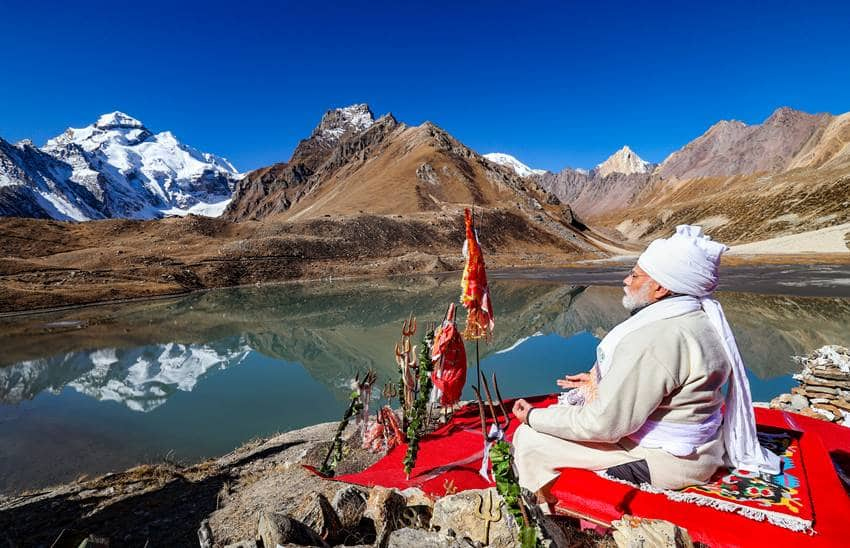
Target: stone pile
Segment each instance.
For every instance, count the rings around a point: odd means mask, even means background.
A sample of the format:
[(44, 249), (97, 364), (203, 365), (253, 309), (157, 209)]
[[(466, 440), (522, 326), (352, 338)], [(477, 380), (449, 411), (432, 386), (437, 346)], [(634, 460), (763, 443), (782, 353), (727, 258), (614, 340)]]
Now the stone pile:
[(850, 350), (844, 347), (833, 345), (828, 345), (816, 350), (807, 356), (795, 358), (802, 367), (802, 372), (793, 376), (801, 384), (791, 389), (791, 394), (783, 394), (769, 402), (772, 408), (792, 411), (844, 425), (850, 427)]
[[(260, 511), (255, 538), (225, 545), (224, 548), (263, 548), (281, 546), (369, 546), (375, 548), (409, 548), (413, 546), (426, 546), (436, 548), (473, 548), (487, 546), (497, 548), (512, 548), (519, 545), (518, 525), (495, 488), (471, 490), (433, 500), (416, 487), (402, 491), (377, 486), (370, 489), (349, 485), (340, 488), (331, 502), (321, 494), (309, 494), (297, 510), (290, 513)], [(566, 530), (554, 520), (543, 523), (545, 539), (539, 544), (544, 547), (573, 546), (613, 546), (613, 541), (577, 530)], [(198, 533), (201, 548), (217, 546), (203, 524)]]

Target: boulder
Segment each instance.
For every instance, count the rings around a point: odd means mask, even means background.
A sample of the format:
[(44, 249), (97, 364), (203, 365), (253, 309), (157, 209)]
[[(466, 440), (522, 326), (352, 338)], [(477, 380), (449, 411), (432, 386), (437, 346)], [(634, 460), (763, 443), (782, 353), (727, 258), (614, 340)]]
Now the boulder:
[(405, 527), (427, 529), (429, 528), (432, 515), (432, 507), (425, 505), (414, 505), (405, 507), (399, 517), (397, 527)]
[(223, 548), (259, 548), (256, 540), (244, 540), (238, 542), (227, 545)]
[(302, 523), (285, 514), (268, 512), (261, 512), (258, 525), (257, 535), (265, 547), (273, 547), (280, 545), (294, 544), (326, 547), (329, 546), (317, 533)]
[(791, 408), (796, 411), (799, 411), (805, 408), (809, 405), (809, 401), (805, 396), (798, 394), (792, 394), (790, 404)]
[(397, 490), (376, 486), (371, 490), (364, 513), (364, 517), (371, 519), (374, 525), (376, 540), (375, 544), (379, 546), (385, 546), (390, 533), (400, 527), (401, 517), (406, 507), (406, 500)]
[(642, 548), (648, 546), (670, 548), (693, 548), (693, 542), (686, 530), (668, 521), (656, 519), (639, 518), (625, 514), (621, 519), (611, 522), (614, 528), (613, 536), (619, 548)]
[(413, 547), (432, 548), (468, 548), (471, 544), (444, 535), (438, 532), (432, 532), (420, 529), (412, 528), (403, 528), (392, 532), (389, 536), (387, 546), (389, 548), (409, 548)]
[(343, 528), (351, 530), (358, 527), (365, 511), (369, 494), (363, 489), (357, 486), (351, 485), (340, 488), (335, 494), (332, 501), (332, 506), (337, 514)]
[(426, 506), (433, 508), (434, 504), (434, 500), (418, 488), (411, 487), (404, 490), (399, 493), (405, 498), (407, 506)]
[(343, 527), (341, 523), (340, 519), (331, 504), (323, 494), (314, 492), (307, 495), (304, 501), (293, 514), (293, 517), (317, 533), (330, 544), (336, 544), (340, 538)]
[(458, 538), (468, 538), (472, 541), (491, 546), (502, 547), (515, 546), (518, 541), (518, 526), (495, 488), (481, 490), (470, 490), (438, 499), (434, 506), (433, 515), (430, 522), (433, 529), (444, 532), (451, 530), (455, 532)]

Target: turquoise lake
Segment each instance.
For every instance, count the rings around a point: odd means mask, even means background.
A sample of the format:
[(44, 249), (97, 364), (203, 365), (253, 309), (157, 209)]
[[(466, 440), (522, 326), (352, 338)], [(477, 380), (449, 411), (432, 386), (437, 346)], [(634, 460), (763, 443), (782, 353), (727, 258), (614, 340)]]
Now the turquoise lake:
[[(420, 332), (426, 322), (440, 320), (447, 304), (460, 296), (458, 277), (419, 277), (376, 281), (293, 284), (209, 291), (180, 297), (0, 319), (0, 342), (4, 351), (0, 359), (0, 493), (30, 489), (166, 459), (188, 464), (227, 452), (253, 438), (339, 418), (347, 403), (348, 379), (370, 367), (378, 370), (378, 386), (397, 379), (393, 350), (403, 321), (411, 312), (419, 318)], [(618, 286), (578, 285), (565, 278), (496, 276), (490, 285), (497, 317), (493, 341), (479, 345), (482, 371), (498, 375), (504, 397), (556, 392), (555, 378), (590, 368), (598, 339), (628, 315), (619, 302), (623, 292)], [(793, 387), (794, 357), (826, 344), (850, 345), (850, 299), (819, 289), (819, 296), (792, 296), (736, 291), (732, 287), (719, 293), (749, 370), (754, 400), (765, 401)], [(469, 345), (467, 354), (474, 359), (474, 346)]]

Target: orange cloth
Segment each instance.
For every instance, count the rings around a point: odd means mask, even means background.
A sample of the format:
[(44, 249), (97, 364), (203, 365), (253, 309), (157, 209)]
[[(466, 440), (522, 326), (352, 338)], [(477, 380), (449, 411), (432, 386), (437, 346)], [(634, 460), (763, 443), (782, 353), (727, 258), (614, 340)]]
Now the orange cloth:
[(469, 209), (465, 209), (466, 239), (468, 255), (462, 278), (462, 289), (461, 302), (468, 311), (466, 326), (463, 337), (468, 340), (472, 340), (490, 337), (494, 324), (494, 317), (488, 287), (483, 254), (472, 225), (472, 217)]

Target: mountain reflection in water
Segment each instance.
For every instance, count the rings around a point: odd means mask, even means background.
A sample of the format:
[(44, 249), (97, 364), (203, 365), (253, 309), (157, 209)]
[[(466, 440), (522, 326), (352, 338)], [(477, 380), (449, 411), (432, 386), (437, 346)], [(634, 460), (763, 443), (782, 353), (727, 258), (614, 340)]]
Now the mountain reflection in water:
[[(392, 351), (403, 320), (414, 311), (421, 326), (441, 318), (447, 304), (460, 296), (455, 279), (417, 278), (409, 280), (305, 284), (219, 290), (178, 298), (90, 308), (53, 314), (0, 320), (0, 435), (9, 450), (0, 463), (0, 492), (72, 479), (81, 473), (99, 473), (158, 458), (169, 452), (188, 462), (224, 452), (253, 437), (338, 418), (347, 397), (347, 379), (370, 366), (378, 371), (380, 385), (397, 377)], [(493, 340), (480, 346), (483, 371), (498, 373), (505, 396), (553, 392), (555, 377), (584, 370), (592, 365), (595, 345), (608, 330), (626, 317), (620, 288), (572, 286), (557, 282), (500, 279), (491, 284), (497, 319)], [(850, 344), (850, 300), (842, 298), (810, 298), (727, 292), (719, 294), (751, 374), (754, 399), (763, 401), (792, 386), (793, 356), (803, 354), (823, 344)]]

